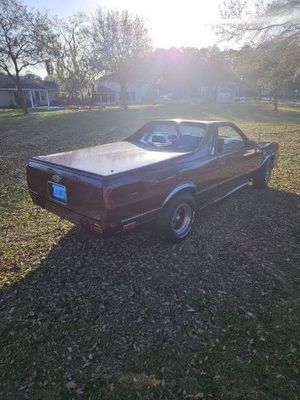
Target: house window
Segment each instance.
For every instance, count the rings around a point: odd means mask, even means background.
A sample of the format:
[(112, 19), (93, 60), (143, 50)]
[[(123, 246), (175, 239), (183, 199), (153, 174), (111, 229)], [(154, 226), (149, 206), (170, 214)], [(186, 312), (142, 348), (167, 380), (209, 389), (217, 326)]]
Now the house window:
[(136, 100), (136, 93), (134, 92), (128, 92), (127, 94), (127, 98), (129, 102), (135, 102)]
[(115, 94), (107, 93), (109, 94), (102, 94), (100, 99), (101, 103), (106, 104), (114, 103), (115, 101)]

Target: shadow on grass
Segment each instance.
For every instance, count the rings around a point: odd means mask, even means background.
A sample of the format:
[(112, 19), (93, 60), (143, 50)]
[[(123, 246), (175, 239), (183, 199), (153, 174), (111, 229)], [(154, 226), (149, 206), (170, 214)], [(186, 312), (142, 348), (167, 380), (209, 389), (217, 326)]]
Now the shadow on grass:
[[(259, 192), (248, 188), (203, 211), (197, 219), (195, 229), (188, 242), (193, 248), (192, 255), (185, 244), (171, 246), (160, 241), (150, 232), (139, 232), (130, 236), (103, 241), (90, 233), (74, 228), (56, 244), (43, 261), (38, 269), (16, 284), (2, 290), (0, 306), (1, 312), (0, 369), (2, 397), (6, 399), (74, 398), (99, 399), (139, 398), (137, 393), (144, 390), (122, 384), (127, 376), (154, 375), (160, 381), (157, 387), (147, 389), (147, 398), (183, 398), (182, 391), (193, 396), (203, 392), (207, 398), (238, 399), (274, 398), (293, 399), (297, 390), (297, 383), (293, 348), (296, 342), (294, 307), (296, 299), (295, 272), (299, 231), (296, 216), (299, 211), (299, 196), (274, 189)], [(72, 389), (65, 389), (68, 381), (72, 382)]]

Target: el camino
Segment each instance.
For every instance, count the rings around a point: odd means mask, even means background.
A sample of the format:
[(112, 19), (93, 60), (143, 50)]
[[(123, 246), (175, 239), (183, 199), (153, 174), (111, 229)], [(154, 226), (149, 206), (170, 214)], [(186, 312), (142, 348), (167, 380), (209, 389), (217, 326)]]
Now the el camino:
[(234, 123), (217, 121), (171, 120), (160, 120), (147, 123), (126, 140), (52, 155), (32, 157), (27, 165), (27, 180), (30, 194), (34, 203), (72, 222), (106, 237), (133, 230), (140, 226), (155, 221), (159, 234), (171, 242), (178, 242), (186, 238), (194, 223), (196, 209), (204, 207), (221, 199), (246, 185), (250, 184), (255, 188), (267, 188), (272, 169), (278, 158), (278, 144), (270, 142), (257, 143), (249, 139)]

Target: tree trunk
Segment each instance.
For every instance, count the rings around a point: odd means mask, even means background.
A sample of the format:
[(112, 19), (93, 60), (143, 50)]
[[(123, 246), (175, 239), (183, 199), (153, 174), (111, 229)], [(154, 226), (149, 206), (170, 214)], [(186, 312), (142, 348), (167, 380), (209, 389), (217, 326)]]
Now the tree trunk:
[(276, 91), (273, 96), (273, 111), (278, 111), (278, 95)]
[(216, 102), (217, 100), (217, 92), (218, 88), (217, 85), (211, 83), (209, 84), (208, 85), (208, 96), (207, 96), (209, 101)]
[(213, 89), (213, 101), (216, 102), (218, 101), (218, 98), (219, 86), (220, 85), (216, 84)]
[(127, 87), (126, 82), (123, 78), (120, 83), (120, 91), (121, 101), (121, 105), (124, 110), (126, 110), (128, 109), (127, 98)]
[(20, 102), (20, 105), (23, 110), (24, 115), (27, 114), (28, 114), (28, 110), (27, 106), (26, 101), (23, 90), (21, 86), (20, 78), (18, 77), (16, 77), (16, 83), (18, 94), (18, 98)]

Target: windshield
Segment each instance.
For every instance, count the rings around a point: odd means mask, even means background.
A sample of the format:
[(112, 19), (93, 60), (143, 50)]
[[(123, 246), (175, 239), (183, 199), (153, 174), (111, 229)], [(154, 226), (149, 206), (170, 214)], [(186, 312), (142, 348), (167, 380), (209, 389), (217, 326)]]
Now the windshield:
[(163, 151), (167, 150), (189, 152), (195, 150), (199, 145), (206, 132), (206, 128), (205, 124), (185, 123), (180, 123), (178, 124), (174, 123), (154, 122), (146, 125), (136, 132), (129, 140), (130, 141), (148, 148)]

